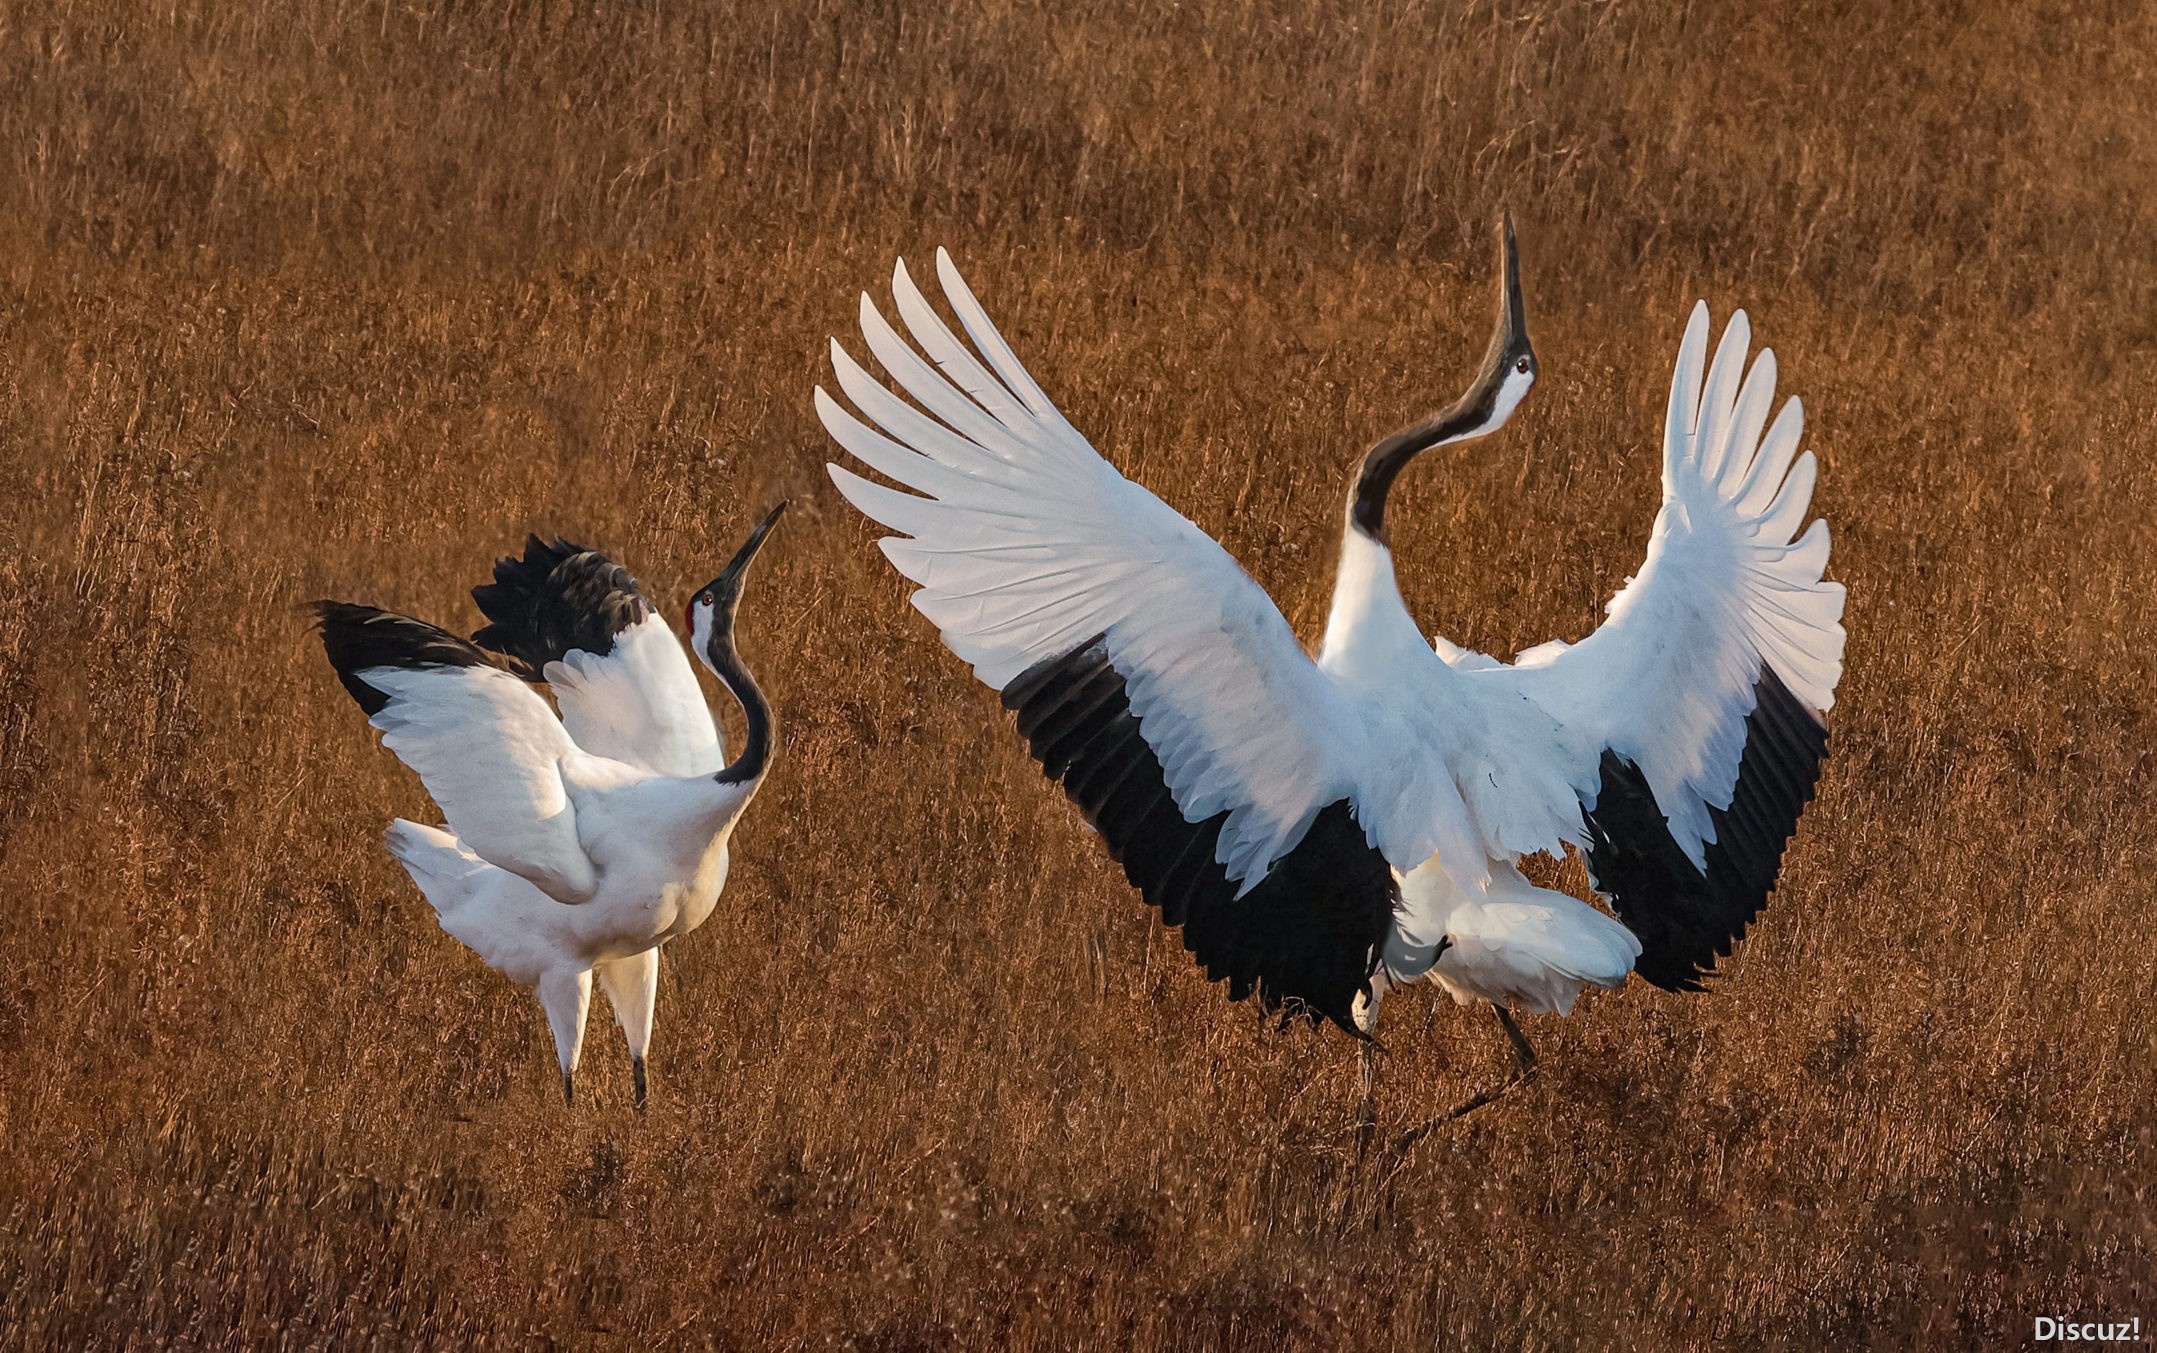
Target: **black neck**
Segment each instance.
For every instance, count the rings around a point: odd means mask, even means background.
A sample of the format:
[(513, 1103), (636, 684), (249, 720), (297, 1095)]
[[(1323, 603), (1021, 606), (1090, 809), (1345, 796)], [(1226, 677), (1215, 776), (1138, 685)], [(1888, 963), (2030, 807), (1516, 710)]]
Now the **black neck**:
[(1495, 384), (1486, 392), (1481, 389), (1432, 420), (1389, 436), (1367, 453), (1355, 484), (1350, 505), (1350, 524), (1383, 545), (1388, 541), (1384, 518), (1387, 495), (1400, 472), (1418, 455), (1442, 443), (1472, 434), (1488, 420), (1494, 404)]
[(1510, 214), (1503, 219), (1501, 304), (1497, 323), (1475, 378), (1465, 394), (1432, 419), (1386, 438), (1366, 455), (1351, 496), (1350, 524), (1381, 545), (1387, 543), (1384, 513), (1386, 498), (1400, 471), (1418, 454), (1444, 443), (1484, 435), (1498, 423), (1498, 402), (1509, 370), (1534, 379), (1533, 355), (1526, 331), (1517, 252)]
[(707, 662), (742, 706), (747, 721), (747, 737), (741, 754), (715, 775), (717, 782), (728, 784), (755, 783), (766, 773), (771, 756), (774, 726), (771, 706), (742, 661), (733, 641), (732, 625), (715, 625), (706, 649)]

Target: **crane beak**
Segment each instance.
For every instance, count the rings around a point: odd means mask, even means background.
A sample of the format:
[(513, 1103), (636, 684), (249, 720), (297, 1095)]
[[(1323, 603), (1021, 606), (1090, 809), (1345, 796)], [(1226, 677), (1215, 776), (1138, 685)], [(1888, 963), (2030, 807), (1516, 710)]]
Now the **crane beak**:
[(688, 628), (699, 646), (705, 641), (697, 626), (698, 605), (708, 600), (712, 615), (713, 633), (730, 632), (734, 609), (740, 597), (745, 573), (788, 504), (783, 499), (761, 519), (747, 539), (717, 577), (697, 594), (689, 605), (687, 617)]
[[(1478, 406), (1487, 411), (1483, 431), (1493, 431), (1504, 423), (1532, 388), (1536, 369), (1533, 348), (1527, 332), (1518, 250), (1513, 222), (1509, 212), (1504, 215), (1501, 228), (1501, 288), (1500, 307), (1492, 338), (1474, 385), (1463, 401), (1463, 407)], [(1529, 378), (1528, 389), (1517, 389), (1508, 402), (1504, 395), (1508, 386), (1524, 369)]]
[(1526, 342), (1527, 331), (1518, 252), (1513, 221), (1508, 210), (1503, 216), (1502, 241), (1503, 297), (1500, 324), (1500, 342), (1509, 343), (1514, 340)]
[(787, 500), (782, 500), (763, 517), (734, 556), (722, 571), (718, 581), (720, 586), (738, 586), (750, 563), (759, 551), (788, 505)]

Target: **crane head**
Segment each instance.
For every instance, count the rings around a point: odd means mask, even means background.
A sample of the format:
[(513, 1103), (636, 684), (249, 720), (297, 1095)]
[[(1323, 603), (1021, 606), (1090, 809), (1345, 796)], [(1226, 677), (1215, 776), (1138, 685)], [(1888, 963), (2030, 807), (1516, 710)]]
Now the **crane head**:
[(1499, 318), (1476, 381), (1461, 405), (1478, 408), (1484, 417), (1469, 435), (1484, 435), (1502, 426), (1531, 390), (1540, 370), (1527, 329), (1513, 219), (1507, 211), (1502, 222), (1502, 291)]
[(686, 620), (696, 651), (705, 652), (714, 634), (731, 637), (735, 609), (739, 601), (748, 568), (787, 506), (783, 499), (763, 517), (721, 572), (693, 596), (686, 610)]
[(1532, 389), (1539, 370), (1527, 329), (1515, 232), (1509, 211), (1501, 224), (1501, 290), (1498, 320), (1479, 371), (1465, 394), (1433, 418), (1387, 437), (1366, 455), (1350, 498), (1350, 523), (1382, 544), (1385, 540), (1384, 501), (1397, 475), (1414, 457), (1435, 447), (1481, 437), (1500, 429)]

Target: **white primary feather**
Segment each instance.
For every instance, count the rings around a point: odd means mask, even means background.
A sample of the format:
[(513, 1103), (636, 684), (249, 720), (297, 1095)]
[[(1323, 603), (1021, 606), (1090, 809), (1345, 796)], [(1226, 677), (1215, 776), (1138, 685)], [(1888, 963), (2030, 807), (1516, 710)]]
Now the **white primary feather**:
[(1000, 689), (1036, 661), (1059, 656), (1101, 633), (1181, 813), (1194, 822), (1227, 810), (1218, 856), (1230, 877), (1249, 890), (1325, 805), (1350, 794), (1362, 729), (1303, 650), (1269, 597), (1213, 539), (1108, 464), (1059, 414), (1024, 371), (940, 250), (937, 263), (946, 295), (981, 355), (977, 357), (937, 318), (901, 267), (893, 280), (903, 322), (939, 366), (933, 367), (892, 331), (865, 296), (861, 321), (872, 351), (920, 410), (891, 395), (834, 343), (832, 357), (842, 391), (882, 430), (860, 421), (819, 388), (815, 405), (828, 431), (858, 460), (913, 492), (888, 488), (834, 465), (830, 475), (849, 502), (899, 535), (881, 545), (900, 572), (921, 586), (912, 601), (984, 683)]
[(575, 743), (584, 750), (667, 776), (682, 777), (713, 774), (725, 764), (723, 741), (684, 649), (663, 618), (655, 611), (613, 635), (613, 649), (604, 656), (573, 648), (560, 660), (548, 663), (542, 673), (556, 697), (562, 721)]
[[(1771, 667), (1798, 699), (1820, 713), (1831, 707), (1842, 666), (1844, 589), (1822, 577), (1828, 554), (1827, 524), (1818, 520), (1797, 540), (1816, 473), (1812, 455), (1795, 456), (1802, 434), (1802, 409), (1793, 398), (1769, 426), (1776, 368), (1769, 351), (1744, 370), (1750, 328), (1742, 311), (1734, 314), (1703, 375), (1709, 325), (1707, 308), (1699, 303), (1692, 313), (1676, 360), (1665, 426), (1662, 502), (1643, 567), (1611, 601), (1606, 622), (1575, 646), (1547, 645), (1527, 651), (1514, 666), (1458, 666), (1472, 680), (1493, 682), (1524, 695), (1565, 730), (1575, 756), (1594, 759), (1607, 747), (1640, 766), (1681, 848), (1698, 868), (1715, 833), (1708, 809), (1730, 806), (1762, 666)], [(1441, 642), (1441, 656), (1460, 652)]]

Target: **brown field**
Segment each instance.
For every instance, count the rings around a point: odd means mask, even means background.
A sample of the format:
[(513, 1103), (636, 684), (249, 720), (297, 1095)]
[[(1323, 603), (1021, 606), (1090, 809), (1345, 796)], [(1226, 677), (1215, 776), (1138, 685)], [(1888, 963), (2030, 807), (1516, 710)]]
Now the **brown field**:
[[(2157, 10), (2137, 4), (1736, 5), (1107, 2), (1083, 16), (997, 0), (917, 12), (888, 0), (764, 6), (80, 1), (0, 11), (0, 940), (16, 956), (0, 997), (0, 1341), (16, 1346), (519, 1345), (1204, 1348), (2018, 1344), (2037, 1314), (2157, 1318), (2157, 948), (2157, 716), (2147, 655), (2157, 624)], [(861, 290), (947, 243), (1041, 380), (1113, 460), (1221, 538), (1315, 638), (1350, 465), (1371, 440), (1456, 393), (1488, 332), (1492, 220), (1518, 215), (1544, 392), (1503, 435), (1414, 469), (1392, 515), (1409, 599), (1432, 628), (1496, 652), (1587, 629), (1646, 544), (1667, 367), (1691, 299), (1747, 308), (1806, 405), (1851, 633), (1831, 759), (1772, 906), (1711, 997), (1632, 986), (1532, 1024), (1541, 1077), (1407, 1153), (1353, 1151), (1354, 1047), (1336, 1032), (1272, 1029), (1201, 980), (930, 629), (829, 482), (808, 395)], [(613, 550), (672, 612), (776, 495), (796, 502), (743, 607), (744, 647), (783, 715), (784, 759), (737, 839), (733, 880), (709, 926), (666, 952), (650, 1114), (634, 1114), (620, 1037), (596, 1007), (581, 1103), (564, 1109), (539, 1008), (449, 938), (375, 838), (387, 818), (430, 808), (333, 683), (299, 607), (338, 594), (471, 627), (466, 590), (533, 527)], [(1421, 988), (1387, 1003), (1381, 1117), (1400, 1128), (1496, 1078), (1506, 1053), (1490, 1021)]]

